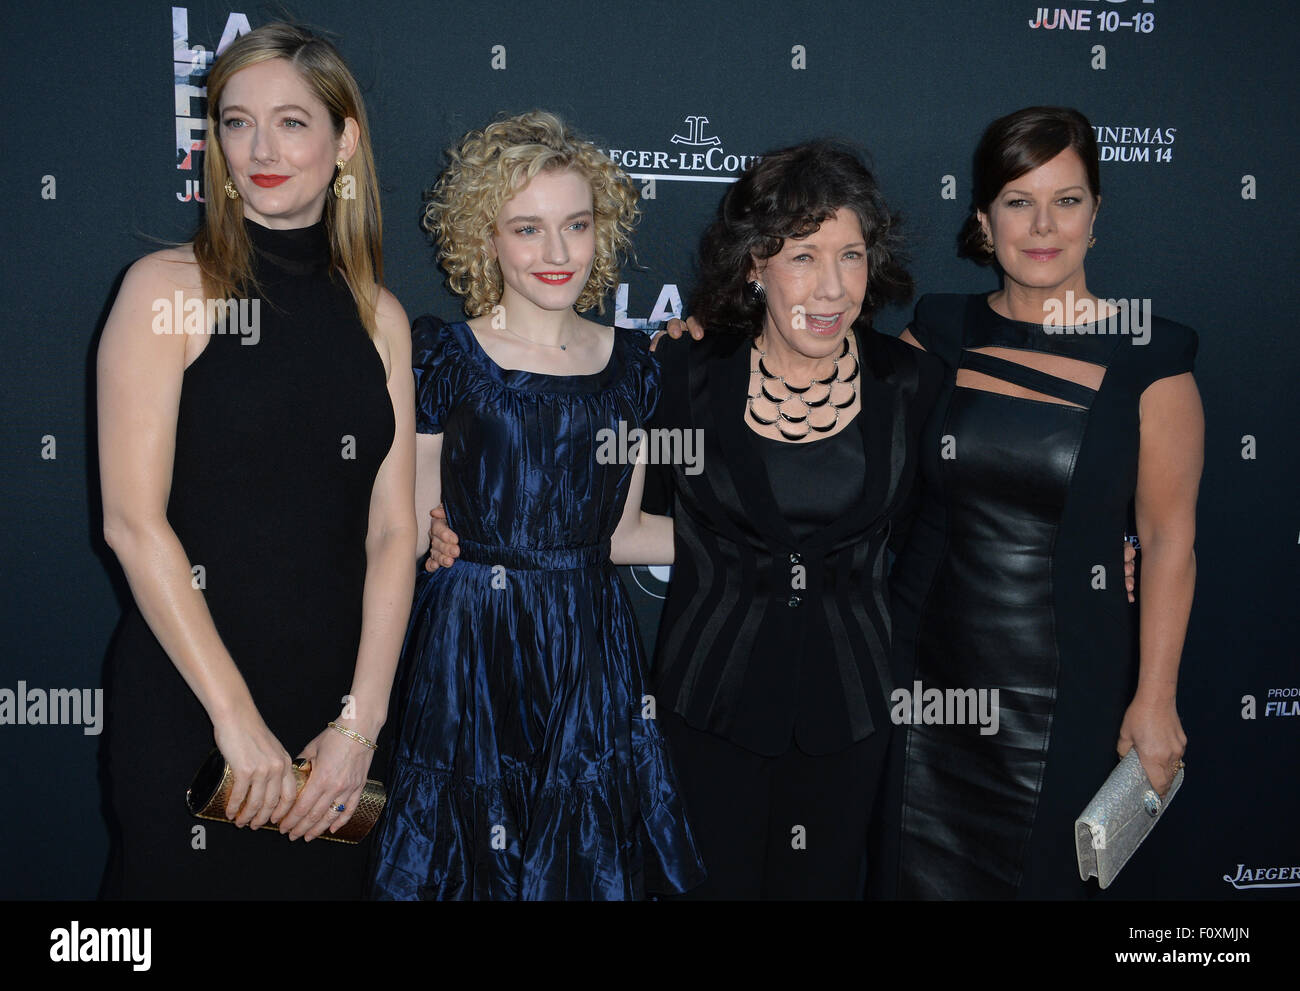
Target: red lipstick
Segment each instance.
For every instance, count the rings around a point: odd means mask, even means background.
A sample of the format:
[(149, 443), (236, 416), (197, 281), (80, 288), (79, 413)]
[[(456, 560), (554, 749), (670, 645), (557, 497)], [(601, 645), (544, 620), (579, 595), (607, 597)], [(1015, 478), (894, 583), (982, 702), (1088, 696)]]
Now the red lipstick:
[(573, 272), (539, 272), (532, 273), (534, 277), (547, 284), (554, 285), (561, 285), (566, 283), (572, 279)]
[(286, 175), (262, 174), (256, 174), (249, 177), (258, 187), (271, 188), (280, 185), (290, 177)]

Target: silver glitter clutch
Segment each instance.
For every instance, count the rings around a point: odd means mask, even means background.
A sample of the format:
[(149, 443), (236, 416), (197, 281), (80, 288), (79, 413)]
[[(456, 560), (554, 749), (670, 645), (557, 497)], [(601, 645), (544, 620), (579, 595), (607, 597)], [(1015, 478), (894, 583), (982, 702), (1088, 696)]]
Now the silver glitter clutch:
[(1076, 821), (1075, 838), (1079, 872), (1083, 881), (1095, 875), (1102, 889), (1108, 887), (1150, 832), (1179, 789), (1184, 776), (1182, 767), (1177, 770), (1167, 793), (1163, 799), (1156, 793), (1140, 762), (1136, 748), (1132, 748), (1119, 763)]

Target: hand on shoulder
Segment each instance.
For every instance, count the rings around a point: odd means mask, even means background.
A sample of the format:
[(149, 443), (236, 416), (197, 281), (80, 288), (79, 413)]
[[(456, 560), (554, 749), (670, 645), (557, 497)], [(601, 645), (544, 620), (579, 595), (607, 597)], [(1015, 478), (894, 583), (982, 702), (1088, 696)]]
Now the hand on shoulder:
[(703, 339), (703, 335), (695, 336), (685, 331), (687, 325), (674, 317), (665, 327), (655, 331), (646, 337), (649, 351), (661, 358), (668, 353), (678, 354), (687, 352), (693, 343)]

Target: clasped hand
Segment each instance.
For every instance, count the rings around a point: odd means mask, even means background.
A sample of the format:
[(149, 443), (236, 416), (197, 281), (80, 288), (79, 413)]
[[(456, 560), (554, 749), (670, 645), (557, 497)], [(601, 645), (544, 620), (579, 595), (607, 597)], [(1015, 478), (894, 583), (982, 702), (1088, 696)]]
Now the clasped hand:
[[(223, 721), (213, 726), (217, 745), (234, 773), (234, 783), (224, 812), (237, 826), (258, 829), (271, 822), (292, 840), (304, 838), (309, 842), (328, 829), (334, 834), (350, 820), (360, 800), (374, 752), (328, 726), (303, 748), (299, 756), (311, 760), (311, 772), (300, 794), (296, 789), (296, 781), (289, 755), (255, 711), (233, 721)], [(333, 810), (338, 804), (345, 806), (339, 813)]]

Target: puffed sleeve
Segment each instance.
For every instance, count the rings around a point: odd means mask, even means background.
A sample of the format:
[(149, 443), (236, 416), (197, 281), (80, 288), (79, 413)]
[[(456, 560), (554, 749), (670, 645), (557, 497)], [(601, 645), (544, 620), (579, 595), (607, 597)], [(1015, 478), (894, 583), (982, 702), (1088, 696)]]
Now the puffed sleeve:
[(658, 405), (661, 388), (661, 373), (659, 363), (649, 349), (650, 337), (638, 331), (626, 330), (615, 330), (616, 334), (624, 335), (626, 343), (628, 385), (642, 425), (650, 422)]
[(424, 315), (417, 318), (412, 325), (412, 363), (415, 380), (416, 412), (416, 428), (418, 433), (437, 434), (443, 432), (443, 425), (455, 396), (455, 377), (457, 370), (456, 349), (447, 325), (435, 316)]
[[(672, 377), (682, 377), (685, 373), (682, 360), (690, 343), (690, 338), (675, 340), (665, 335), (660, 340), (655, 353), (646, 352), (645, 358), (654, 363), (654, 394), (652, 412), (645, 422), (647, 430), (669, 429), (680, 425), (672, 421), (673, 397), (679, 389), (680, 382), (674, 382)], [(641, 509), (649, 514), (671, 515), (675, 485), (673, 465), (649, 463), (646, 467)]]
[(1135, 338), (1133, 344), (1135, 351), (1140, 352), (1140, 386), (1142, 390), (1158, 379), (1193, 371), (1198, 345), (1198, 334), (1191, 328), (1176, 322), (1155, 317), (1152, 321), (1149, 339), (1145, 344), (1138, 344), (1139, 338)]

